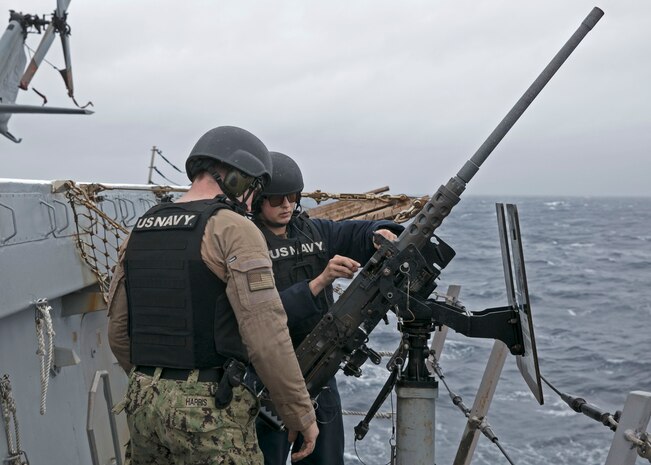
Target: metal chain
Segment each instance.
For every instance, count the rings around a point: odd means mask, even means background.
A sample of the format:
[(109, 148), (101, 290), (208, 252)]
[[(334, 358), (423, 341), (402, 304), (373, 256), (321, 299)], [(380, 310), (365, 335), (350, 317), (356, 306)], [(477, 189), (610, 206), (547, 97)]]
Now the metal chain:
[(86, 197), (92, 198), (97, 194), (104, 191), (119, 190), (142, 191), (151, 192), (160, 198), (168, 195), (174, 192), (187, 192), (190, 188), (186, 186), (169, 186), (156, 184), (148, 185), (107, 185), (99, 183), (82, 183), (76, 184), (69, 180), (66, 184), (75, 186), (82, 191)]
[(396, 223), (403, 223), (407, 221), (417, 215), (421, 210), (425, 204), (428, 199), (426, 196), (421, 198), (412, 200), (411, 206), (406, 209), (401, 211), (394, 217), (393, 221)]
[(386, 194), (360, 193), (334, 193), (322, 192), (320, 189), (313, 192), (305, 192), (301, 193), (301, 197), (314, 199), (318, 203), (327, 200), (376, 200), (388, 203), (391, 201), (406, 201), (413, 198), (405, 194), (400, 194), (396, 195)]
[[(40, 373), (41, 391), (40, 414), (43, 415), (46, 413), (46, 400), (49, 381), (50, 369), (51, 371), (54, 349), (54, 338), (55, 334), (50, 313), (52, 309), (49, 305), (46, 299), (39, 299), (36, 304), (36, 313), (35, 317), (38, 346), (36, 354), (40, 357)], [(45, 345), (45, 338), (48, 337), (47, 351)]]

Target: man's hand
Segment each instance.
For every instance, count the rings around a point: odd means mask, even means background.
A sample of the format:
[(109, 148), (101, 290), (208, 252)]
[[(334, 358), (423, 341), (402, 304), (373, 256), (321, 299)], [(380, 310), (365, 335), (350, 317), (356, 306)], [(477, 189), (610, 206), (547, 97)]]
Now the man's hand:
[(351, 279), (358, 270), (361, 264), (347, 257), (336, 255), (329, 261), (327, 266), (323, 272), (309, 283), (309, 286), (313, 296), (315, 296), (338, 278), (346, 278)]
[[(388, 240), (393, 241), (395, 241), (397, 238), (396, 234), (395, 234), (389, 230), (385, 229), (379, 229), (375, 231), (374, 230), (374, 234), (377, 234), (382, 236)], [(373, 239), (373, 244), (376, 249), (377, 249), (381, 246), (377, 243)]]
[[(319, 434), (317, 423), (313, 422), (310, 426), (301, 432), (303, 439), (302, 445), (299, 451), (291, 454), (291, 461), (295, 462), (303, 459), (312, 453), (315, 447), (316, 440)], [(288, 439), (291, 444), (296, 440), (298, 435), (296, 431), (288, 431)]]

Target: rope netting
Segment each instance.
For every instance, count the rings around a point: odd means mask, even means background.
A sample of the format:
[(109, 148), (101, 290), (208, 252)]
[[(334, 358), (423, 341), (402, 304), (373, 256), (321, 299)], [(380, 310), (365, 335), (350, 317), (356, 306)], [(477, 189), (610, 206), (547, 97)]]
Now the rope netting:
[(106, 303), (108, 299), (108, 293), (112, 271), (117, 261), (117, 254), (120, 246), (128, 233), (128, 229), (112, 218), (101, 209), (94, 189), (83, 189), (70, 181), (67, 185), (66, 195), (72, 208), (76, 230), (75, 238), (81, 258), (85, 261), (97, 278), (100, 289)]

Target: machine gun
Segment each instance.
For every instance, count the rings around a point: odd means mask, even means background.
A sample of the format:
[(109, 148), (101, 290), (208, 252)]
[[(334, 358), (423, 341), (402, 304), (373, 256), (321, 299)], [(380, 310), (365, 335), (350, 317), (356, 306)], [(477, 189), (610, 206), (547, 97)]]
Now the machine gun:
[[(422, 369), (428, 352), (426, 342), (434, 326), (444, 324), (470, 337), (501, 339), (514, 355), (525, 355), (523, 328), (520, 311), (513, 306), (488, 309), (481, 312), (471, 313), (459, 306), (427, 299), (436, 287), (436, 279), (455, 254), (452, 248), (434, 234), (459, 200), (468, 183), (486, 159), (573, 51), (603, 15), (603, 11), (595, 7), (580, 26), (474, 154), (448, 182), (437, 190), (413, 221), (393, 243), (382, 239), (380, 247), (314, 329), (297, 348), (296, 353), (308, 391), (315, 398), (327, 382), (341, 368), (347, 374), (359, 375), (361, 365), (374, 353), (365, 345), (371, 332), (381, 320), (386, 320), (388, 311), (392, 310), (409, 325), (406, 329), (411, 336), (409, 351), (410, 363), (407, 367), (408, 374), (424, 383), (429, 383)], [(261, 417), (271, 424), (282, 425), (265, 406), (261, 411)]]

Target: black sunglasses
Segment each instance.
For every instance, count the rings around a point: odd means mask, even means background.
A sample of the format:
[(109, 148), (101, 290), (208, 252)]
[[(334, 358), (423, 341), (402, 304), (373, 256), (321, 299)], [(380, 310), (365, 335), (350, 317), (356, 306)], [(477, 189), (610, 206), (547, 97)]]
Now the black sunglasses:
[(277, 207), (283, 204), (285, 198), (287, 198), (288, 202), (292, 203), (296, 202), (299, 198), (300, 194), (298, 193), (292, 193), (288, 194), (280, 195), (282, 194), (272, 195), (267, 195), (263, 196), (268, 200), (270, 207)]

